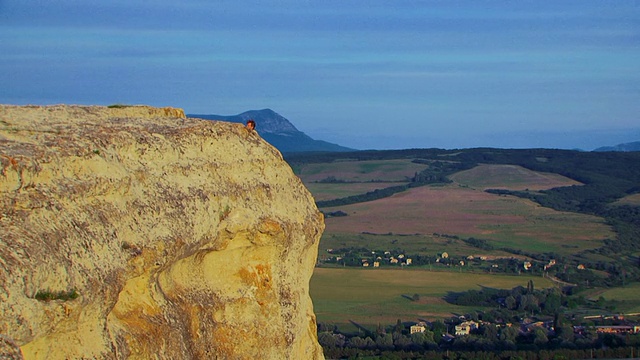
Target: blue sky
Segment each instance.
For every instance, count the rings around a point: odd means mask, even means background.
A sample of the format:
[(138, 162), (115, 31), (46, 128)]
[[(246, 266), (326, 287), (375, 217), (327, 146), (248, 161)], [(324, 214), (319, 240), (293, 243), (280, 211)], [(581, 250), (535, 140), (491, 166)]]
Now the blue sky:
[(393, 149), (419, 147), (460, 148), (482, 146), (524, 148), (538, 147), (591, 149), (601, 146), (640, 140), (640, 1), (479, 1), (385, 1), (379, 0), (307, 1), (103, 0), (0, 0), (0, 104), (141, 104), (182, 107), (188, 113), (231, 115), (254, 109), (272, 108), (312, 137), (359, 149)]

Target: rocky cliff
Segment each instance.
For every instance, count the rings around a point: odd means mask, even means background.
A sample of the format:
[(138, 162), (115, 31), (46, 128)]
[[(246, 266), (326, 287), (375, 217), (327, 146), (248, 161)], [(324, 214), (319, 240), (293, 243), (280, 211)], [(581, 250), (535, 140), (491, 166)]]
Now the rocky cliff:
[(185, 118), (180, 108), (112, 107), (54, 106), (0, 106), (0, 334), (6, 342), (19, 345), (25, 359), (151, 359), (323, 359), (316, 337), (316, 325), (308, 288), (324, 223), (312, 197), (275, 148), (239, 124)]

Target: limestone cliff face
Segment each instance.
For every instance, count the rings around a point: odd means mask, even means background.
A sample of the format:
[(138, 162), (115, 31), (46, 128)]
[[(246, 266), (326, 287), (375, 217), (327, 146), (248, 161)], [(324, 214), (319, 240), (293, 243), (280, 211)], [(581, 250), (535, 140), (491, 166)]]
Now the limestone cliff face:
[[(185, 118), (181, 109), (134, 107), (115, 108), (68, 106), (0, 106), (0, 335), (20, 346), (25, 359), (97, 358), (102, 359), (323, 359), (323, 354), (316, 337), (316, 325), (308, 288), (317, 255), (317, 245), (325, 225), (310, 194), (273, 147), (239, 124)], [(54, 300), (38, 300), (48, 296)]]

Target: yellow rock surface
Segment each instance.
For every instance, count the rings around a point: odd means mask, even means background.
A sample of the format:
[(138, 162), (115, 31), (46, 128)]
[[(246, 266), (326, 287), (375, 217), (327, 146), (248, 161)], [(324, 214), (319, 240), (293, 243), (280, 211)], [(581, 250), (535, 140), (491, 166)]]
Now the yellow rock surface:
[[(69, 359), (86, 358), (113, 359), (323, 359), (322, 350), (317, 341), (315, 317), (308, 289), (324, 224), (314, 200), (275, 148), (239, 124), (185, 118), (182, 109), (139, 106), (110, 108), (94, 106), (0, 106), (0, 336), (21, 348), (25, 359)], [(55, 294), (50, 301), (37, 300), (45, 293)]]

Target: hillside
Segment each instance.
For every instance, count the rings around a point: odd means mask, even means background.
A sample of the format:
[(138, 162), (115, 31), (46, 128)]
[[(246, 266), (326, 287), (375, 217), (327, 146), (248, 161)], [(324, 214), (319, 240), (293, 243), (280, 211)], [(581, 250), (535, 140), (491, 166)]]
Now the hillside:
[(308, 152), (342, 152), (355, 150), (346, 147), (320, 140), (313, 139), (304, 133), (300, 131), (287, 119), (270, 109), (264, 109), (262, 110), (250, 110), (237, 115), (218, 115), (188, 114), (188, 117), (205, 119), (210, 120), (220, 120), (244, 124), (247, 120), (251, 119), (255, 120), (257, 124), (256, 131), (266, 140), (283, 153)]
[(26, 359), (323, 359), (323, 353), (317, 341), (315, 317), (308, 289), (324, 224), (310, 194), (274, 147), (239, 124), (188, 119), (180, 108), (69, 106), (1, 106), (0, 116), (0, 343), (19, 346)]

